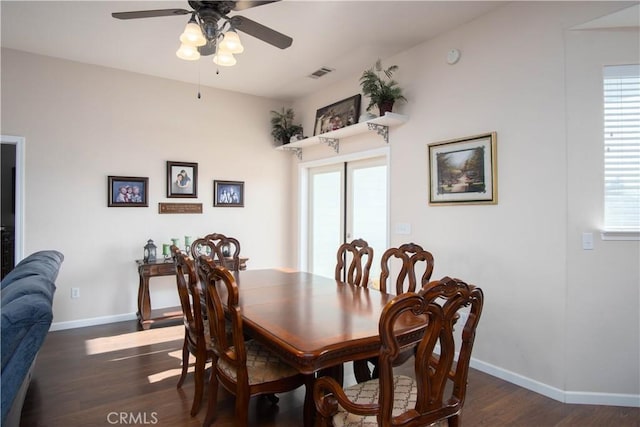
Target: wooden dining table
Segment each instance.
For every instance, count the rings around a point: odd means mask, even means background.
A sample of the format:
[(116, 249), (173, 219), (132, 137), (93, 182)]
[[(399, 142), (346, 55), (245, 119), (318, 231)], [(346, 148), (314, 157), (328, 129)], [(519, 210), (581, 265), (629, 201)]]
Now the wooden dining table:
[[(239, 291), (244, 330), (255, 339), (259, 340), (301, 373), (311, 374), (320, 370), (338, 366), (345, 362), (373, 357), (379, 355), (380, 345), (378, 324), (382, 311), (387, 303), (393, 299), (394, 295), (383, 293), (375, 289), (355, 286), (330, 278), (305, 272), (277, 269), (234, 271)], [(401, 319), (396, 326), (400, 342), (415, 342), (423, 333), (426, 323), (408, 322)]]

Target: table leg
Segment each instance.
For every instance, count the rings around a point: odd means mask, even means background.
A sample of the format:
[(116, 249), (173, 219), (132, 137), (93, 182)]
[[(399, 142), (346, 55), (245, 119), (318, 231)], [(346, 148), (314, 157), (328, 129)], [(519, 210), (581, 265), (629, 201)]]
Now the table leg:
[(150, 324), (151, 310), (149, 288), (149, 279), (146, 275), (140, 274), (139, 288), (138, 297), (138, 314), (140, 318), (140, 322), (144, 330), (145, 329), (150, 329)]
[(315, 375), (312, 374), (307, 376), (305, 383), (305, 397), (303, 409), (303, 422), (304, 427), (313, 427), (315, 423), (315, 405), (313, 397), (313, 387), (315, 380)]

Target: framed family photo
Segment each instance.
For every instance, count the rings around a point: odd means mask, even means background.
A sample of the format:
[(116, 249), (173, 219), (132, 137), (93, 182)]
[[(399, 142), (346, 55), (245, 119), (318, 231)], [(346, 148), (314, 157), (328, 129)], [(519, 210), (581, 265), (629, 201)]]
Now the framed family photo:
[(244, 182), (238, 181), (228, 181), (214, 180), (214, 207), (244, 207)]
[(317, 110), (313, 136), (342, 128), (357, 123), (360, 113), (361, 95), (358, 94)]
[(434, 205), (467, 204), (497, 204), (497, 165), (496, 132), (467, 137), (428, 145), (429, 169), (429, 204)]
[(198, 164), (196, 163), (183, 162), (167, 161), (167, 198), (197, 198), (197, 186)]
[(148, 207), (148, 177), (143, 177), (108, 176), (108, 207)]

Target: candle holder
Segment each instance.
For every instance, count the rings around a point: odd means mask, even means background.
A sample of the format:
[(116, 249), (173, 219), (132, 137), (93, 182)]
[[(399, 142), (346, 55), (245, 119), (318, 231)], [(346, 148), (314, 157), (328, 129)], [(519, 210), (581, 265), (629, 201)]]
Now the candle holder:
[(191, 236), (186, 236), (184, 237), (185, 241), (185, 251), (188, 256), (192, 255), (191, 254), (191, 250), (192, 238)]
[(170, 249), (171, 245), (169, 244), (163, 244), (163, 253), (165, 260), (171, 258), (171, 251)]

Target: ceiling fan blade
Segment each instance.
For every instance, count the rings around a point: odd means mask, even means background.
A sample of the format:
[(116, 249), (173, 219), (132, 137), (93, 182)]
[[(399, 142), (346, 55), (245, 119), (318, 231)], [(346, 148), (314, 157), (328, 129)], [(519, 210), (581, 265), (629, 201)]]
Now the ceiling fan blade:
[(159, 10), (133, 11), (129, 12), (120, 12), (112, 13), (112, 17), (119, 19), (133, 19), (155, 17), (169, 16), (189, 14), (193, 12), (183, 9), (161, 9)]
[(276, 2), (281, 0), (261, 1), (240, 0), (235, 2), (235, 6), (233, 8), (234, 11), (239, 11), (258, 6), (262, 5)]
[(232, 16), (231, 21), (232, 25), (238, 30), (257, 38), (265, 42), (281, 49), (285, 49), (292, 45), (293, 40), (292, 38), (254, 21), (242, 16)]

